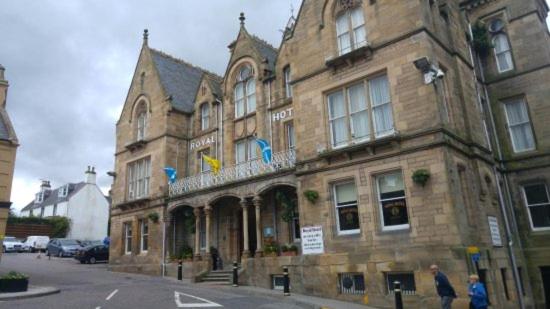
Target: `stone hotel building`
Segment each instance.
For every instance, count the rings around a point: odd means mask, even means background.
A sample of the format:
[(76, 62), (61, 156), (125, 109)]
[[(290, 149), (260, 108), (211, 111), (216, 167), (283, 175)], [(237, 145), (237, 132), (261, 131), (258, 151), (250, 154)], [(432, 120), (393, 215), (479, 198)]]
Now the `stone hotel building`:
[[(455, 304), (467, 306), (467, 275), (476, 272), (487, 285), (490, 303), (496, 308), (548, 308), (550, 281), (550, 101), (550, 39), (545, 20), (549, 8), (543, 0), (346, 0), (304, 0), (297, 16), (290, 19), (277, 49), (249, 32), (242, 14), (236, 39), (229, 44), (230, 60), (222, 77), (149, 47), (147, 30), (130, 88), (117, 127), (114, 181), (112, 192), (110, 266), (113, 270), (175, 276), (176, 259), (183, 258), (184, 276), (200, 282), (239, 262), (241, 284), (279, 289), (283, 265), (289, 268), (292, 291), (388, 307), (393, 303), (393, 280), (402, 281), (405, 304), (412, 308), (437, 308), (438, 300), (428, 265), (437, 263), (460, 294)], [(264, 159), (256, 139), (268, 140), (272, 151), (271, 161)], [(177, 180), (170, 184), (163, 168), (176, 168)], [(220, 171), (214, 171), (204, 155), (221, 161)]]

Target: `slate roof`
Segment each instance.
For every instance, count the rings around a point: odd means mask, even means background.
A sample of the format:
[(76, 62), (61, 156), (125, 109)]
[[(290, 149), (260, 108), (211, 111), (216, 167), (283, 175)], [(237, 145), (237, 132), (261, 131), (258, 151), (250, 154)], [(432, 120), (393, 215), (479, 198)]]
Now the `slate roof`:
[(206, 74), (205, 76), (211, 88), (214, 95), (219, 98), (222, 98), (223, 95), (222, 90), (222, 86), (223, 78), (220, 77), (216, 75), (210, 74)]
[(171, 104), (177, 110), (187, 113), (192, 113), (194, 109), (195, 96), (198, 90), (202, 78), (204, 74), (212, 75), (217, 77), (215, 74), (190, 64), (182, 60), (173, 57), (160, 51), (150, 48), (152, 58), (160, 78), (160, 81), (167, 94), (172, 97)]
[(69, 183), (69, 191), (66, 197), (59, 197), (58, 194), (59, 191), (63, 186), (49, 192), (49, 194), (42, 203), (35, 203), (34, 200), (25, 206), (21, 211), (30, 211), (31, 209), (35, 209), (51, 205), (56, 204), (67, 201), (76, 193), (83, 188), (87, 184), (84, 182), (77, 183)]
[(3, 118), (5, 117), (0, 116), (0, 140), (9, 140), (9, 136), (8, 132), (7, 127), (5, 124)]
[(267, 59), (268, 63), (268, 67), (270, 71), (274, 72), (275, 68), (275, 65), (278, 53), (278, 50), (264, 40), (263, 40), (258, 37), (254, 35), (251, 35), (252, 41), (254, 45), (263, 58)]

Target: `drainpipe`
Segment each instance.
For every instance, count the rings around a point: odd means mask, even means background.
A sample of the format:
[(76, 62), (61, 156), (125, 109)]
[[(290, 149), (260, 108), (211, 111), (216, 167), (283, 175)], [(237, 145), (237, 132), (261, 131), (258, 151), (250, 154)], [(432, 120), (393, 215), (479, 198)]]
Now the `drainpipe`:
[[(493, 173), (495, 177), (500, 208), (503, 216), (507, 239), (508, 240), (507, 247), (511, 264), (512, 264), (512, 271), (515, 283), (518, 300), (520, 308), (524, 309), (525, 307), (522, 290), (521, 291), (522, 284), (517, 267), (517, 262), (513, 248), (514, 244), (513, 235), (510, 225), (506, 203), (500, 183), (500, 173), (498, 172), (498, 168), (504, 169), (501, 148), (496, 129), (491, 105), (490, 103), (487, 89), (484, 83), (485, 79), (483, 72), (483, 68), (479, 62), (482, 85), (487, 104), (487, 110), (488, 110), (491, 122), (491, 132), (496, 145), (498, 163), (493, 163)], [(468, 44), (469, 48), (470, 59), (474, 68), (472, 70), (473, 73), (476, 92), (478, 96), (478, 104), (481, 106), (480, 90), (478, 89), (477, 74), (475, 69), (476, 63), (471, 42)], [(472, 26), (466, 11), (463, 11), (466, 20), (468, 24), (468, 29), (471, 40), (473, 37)], [(503, 177), (503, 182), (508, 195), (510, 195), (506, 174)], [(511, 211), (513, 214), (513, 207)]]
[(165, 277), (166, 261), (166, 256), (165, 252), (166, 244), (166, 222), (165, 218), (163, 218), (162, 227), (163, 231), (162, 235), (163, 239), (162, 248), (162, 277)]

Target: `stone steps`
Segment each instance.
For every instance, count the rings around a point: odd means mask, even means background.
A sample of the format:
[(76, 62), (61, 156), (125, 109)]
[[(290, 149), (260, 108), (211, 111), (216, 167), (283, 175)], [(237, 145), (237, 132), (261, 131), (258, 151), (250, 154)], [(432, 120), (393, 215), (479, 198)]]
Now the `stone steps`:
[(232, 271), (211, 271), (205, 276), (201, 279), (201, 282), (207, 283), (224, 284), (230, 284), (232, 279)]

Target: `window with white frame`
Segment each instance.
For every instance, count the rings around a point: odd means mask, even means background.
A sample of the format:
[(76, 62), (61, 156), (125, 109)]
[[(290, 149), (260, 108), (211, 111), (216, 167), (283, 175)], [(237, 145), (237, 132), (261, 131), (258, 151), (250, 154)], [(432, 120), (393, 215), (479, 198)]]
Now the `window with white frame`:
[(211, 170), (211, 167), (207, 162), (204, 157), (204, 155), (206, 155), (208, 156), (210, 152), (209, 149), (208, 149), (201, 151), (198, 153), (200, 161), (200, 171), (201, 173), (208, 172)]
[(131, 254), (132, 250), (132, 224), (131, 222), (127, 222), (123, 224), (124, 232), (124, 253), (127, 254)]
[(256, 110), (256, 85), (254, 76), (252, 68), (248, 65), (244, 65), (240, 70), (237, 77), (237, 82), (234, 89), (235, 105), (235, 118), (241, 117)]
[(343, 55), (356, 49), (365, 46), (367, 43), (363, 6), (359, 6), (345, 11), (336, 18), (336, 31), (339, 55)]
[(147, 114), (146, 111), (140, 111), (137, 118), (137, 141), (144, 140), (146, 133), (147, 118)]
[(524, 198), (528, 211), (531, 227), (534, 231), (541, 230), (550, 230), (550, 198), (547, 186), (543, 183), (539, 183), (537, 184), (532, 184), (523, 186), (523, 194)]
[(151, 161), (149, 157), (147, 158), (141, 159), (128, 164), (128, 199), (131, 200), (140, 198), (145, 197), (149, 195), (149, 185), (150, 179)]
[(390, 97), (390, 91), (387, 76), (384, 75), (362, 82), (353, 85), (329, 94), (328, 97), (328, 112), (332, 147), (337, 148), (373, 139), (385, 137), (394, 133), (393, 115)]
[(68, 194), (69, 189), (69, 185), (67, 184), (63, 186), (58, 189), (58, 197), (66, 197)]
[(290, 66), (288, 66), (284, 68), (283, 72), (284, 77), (285, 95), (286, 98), (291, 98), (292, 96), (291, 77), (291, 73)]
[(493, 37), (492, 42), (494, 49), (494, 54), (497, 66), (498, 72), (503, 73), (514, 69), (514, 65), (513, 63), (511, 50), (508, 39), (507, 35), (503, 33), (499, 33)]
[(381, 220), (382, 230), (392, 230), (409, 228), (409, 220), (408, 216), (403, 178), (401, 170), (389, 173), (380, 175), (376, 177), (379, 204)]
[(209, 128), (210, 116), (208, 103), (205, 103), (201, 105), (201, 130), (205, 130)]
[(527, 105), (524, 99), (520, 98), (504, 102), (505, 111), (507, 122), (507, 126), (512, 143), (514, 152), (521, 152), (535, 149), (535, 142), (531, 126)]
[(258, 157), (258, 147), (254, 137), (249, 137), (235, 142), (235, 163), (238, 164), (257, 159)]
[(342, 183), (333, 185), (333, 191), (336, 214), (337, 231), (338, 235), (355, 234), (360, 233), (360, 228), (358, 208), (356, 188), (355, 184), (352, 180), (351, 182)]
[(293, 122), (289, 122), (285, 124), (286, 128), (287, 141), (287, 145), (288, 149), (295, 149), (295, 135)]
[(149, 228), (147, 219), (143, 219), (139, 221), (140, 225), (140, 252), (144, 253), (148, 251), (148, 244)]
[(43, 191), (40, 192), (35, 195), (35, 201), (33, 202), (38, 203), (42, 203), (44, 199), (45, 192)]

